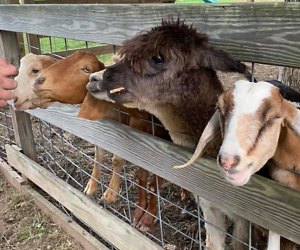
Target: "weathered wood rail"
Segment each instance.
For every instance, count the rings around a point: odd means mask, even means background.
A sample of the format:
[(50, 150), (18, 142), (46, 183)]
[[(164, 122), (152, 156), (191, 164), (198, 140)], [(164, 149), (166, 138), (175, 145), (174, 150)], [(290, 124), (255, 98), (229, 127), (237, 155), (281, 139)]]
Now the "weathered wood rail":
[(214, 160), (210, 159), (204, 159), (200, 161), (191, 168), (178, 170), (173, 169), (173, 166), (187, 161), (191, 156), (191, 152), (173, 144), (133, 129), (122, 124), (113, 121), (105, 120), (94, 122), (83, 120), (76, 118), (77, 108), (70, 105), (55, 105), (46, 110), (37, 109), (28, 112), (31, 114), (105, 149), (174, 183), (206, 199), (230, 210), (261, 226), (276, 232), (296, 242), (300, 243), (300, 193), (270, 180), (257, 176), (252, 177), (250, 183), (243, 187), (234, 187), (221, 176)]
[(228, 51), (240, 60), (295, 67), (299, 67), (300, 49), (300, 3), (247, 3), (245, 4), (211, 5), (178, 5), (174, 4), (120, 5), (74, 5), (70, 4), (62, 5), (16, 5), (0, 6), (0, 29), (18, 32), (22, 32), (98, 42), (119, 45), (124, 40), (141, 31), (160, 23), (162, 18), (166, 19), (171, 16), (175, 18), (179, 17), (192, 24), (200, 30), (207, 33), (215, 45)]
[[(160, 23), (162, 18), (179, 17), (192, 24), (200, 30), (207, 33), (215, 45), (228, 51), (239, 60), (285, 66), (300, 67), (300, 3), (287, 3), (249, 4), (207, 5), (89, 5), (27, 5), (23, 6), (13, 5), (0, 5), (0, 57), (2, 53), (12, 62), (16, 62), (18, 55), (10, 50), (8, 44), (13, 44), (14, 32), (24, 32), (34, 34), (100, 42), (119, 45), (124, 40), (141, 31)], [(258, 176), (254, 176), (249, 184), (244, 187), (234, 187), (228, 183), (220, 176), (214, 160), (206, 159), (201, 160), (193, 168), (178, 170), (174, 170), (171, 166), (184, 162), (190, 157), (191, 153), (173, 144), (142, 133), (118, 123), (106, 120), (99, 122), (92, 122), (76, 119), (76, 107), (63, 105), (58, 108), (54, 106), (48, 110), (34, 110), (29, 113), (122, 157), (206, 199), (225, 207), (259, 225), (276, 232), (300, 244), (300, 193)], [(15, 125), (17, 131), (30, 131), (29, 126), (22, 130), (21, 117)], [(28, 147), (22, 135), (23, 146)], [(5, 45), (4, 51), (1, 43)], [(86, 128), (83, 132), (82, 127)]]

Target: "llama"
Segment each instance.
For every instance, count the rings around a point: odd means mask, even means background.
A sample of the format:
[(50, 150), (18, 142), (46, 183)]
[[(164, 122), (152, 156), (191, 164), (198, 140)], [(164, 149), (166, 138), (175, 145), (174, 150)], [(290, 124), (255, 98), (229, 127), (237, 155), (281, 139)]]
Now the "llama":
[[(162, 24), (129, 40), (125, 41), (119, 52), (122, 58), (120, 62), (106, 68), (101, 79), (95, 78), (91, 75), (88, 87), (90, 93), (98, 99), (109, 99), (113, 102), (122, 104), (126, 107), (144, 110), (156, 116), (169, 132), (173, 142), (179, 145), (193, 148), (200, 137), (205, 127), (215, 110), (215, 105), (218, 95), (222, 93), (223, 89), (222, 85), (216, 74), (217, 70), (228, 72), (237, 72), (243, 74), (250, 80), (250, 75), (245, 65), (233, 59), (228, 53), (219, 50), (210, 45), (206, 34), (198, 32), (192, 27), (178, 20), (173, 21), (162, 21)], [(235, 220), (233, 233), (239, 240), (246, 241), (248, 237), (248, 230), (247, 221), (207, 201), (200, 200), (205, 220), (213, 223), (220, 228), (225, 229), (225, 214)], [(206, 247), (210, 249), (224, 249), (224, 243), (225, 236), (208, 223), (205, 224), (207, 234)], [(210, 155), (216, 157), (219, 147), (212, 146), (207, 150)], [(242, 249), (246, 246), (234, 240), (234, 249)]]

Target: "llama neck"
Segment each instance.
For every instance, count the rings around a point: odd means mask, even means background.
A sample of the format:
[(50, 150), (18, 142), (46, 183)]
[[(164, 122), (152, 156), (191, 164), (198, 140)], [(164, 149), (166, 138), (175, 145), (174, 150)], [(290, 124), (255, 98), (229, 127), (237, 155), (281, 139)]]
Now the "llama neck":
[(169, 105), (154, 105), (152, 106), (147, 106), (147, 108), (140, 107), (140, 109), (143, 109), (157, 117), (163, 125), (168, 131), (172, 140), (175, 144), (180, 145), (191, 148), (194, 148), (196, 145), (196, 141), (188, 124), (188, 121), (182, 119), (182, 118), (178, 113), (173, 106)]

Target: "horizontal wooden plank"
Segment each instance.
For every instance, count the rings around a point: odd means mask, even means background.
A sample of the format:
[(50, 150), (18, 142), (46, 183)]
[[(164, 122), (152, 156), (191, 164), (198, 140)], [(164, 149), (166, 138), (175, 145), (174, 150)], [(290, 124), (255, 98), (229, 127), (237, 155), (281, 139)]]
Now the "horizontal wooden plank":
[(99, 241), (86, 230), (73, 220), (70, 220), (70, 218), (40, 194), (32, 188), (28, 186), (23, 188), (23, 192), (29, 194), (38, 208), (45, 214), (50, 217), (53, 222), (55, 223), (78, 242), (79, 242), (84, 249), (89, 250), (106, 250), (110, 249)]
[(153, 242), (134, 228), (112, 214), (92, 201), (85, 195), (51, 173), (18, 151), (15, 147), (6, 144), (6, 150), (9, 163), (52, 197), (68, 209), (78, 218), (88, 225), (96, 232), (119, 249), (134, 249), (138, 250), (142, 249), (153, 250), (162, 248)]
[(250, 183), (243, 187), (234, 187), (221, 176), (214, 160), (210, 159), (203, 159), (192, 167), (178, 170), (173, 169), (173, 166), (186, 162), (191, 156), (191, 152), (171, 143), (149, 135), (128, 127), (122, 124), (104, 119), (100, 121), (89, 121), (76, 118), (77, 107), (69, 105), (57, 104), (45, 110), (38, 109), (29, 111), (29, 113), (105, 149), (174, 183), (206, 199), (230, 210), (257, 224), (280, 234), (300, 244), (300, 239), (299, 235), (300, 229), (300, 192), (296, 191), (264, 178), (257, 176), (252, 177)]
[(200, 30), (207, 33), (215, 45), (228, 51), (239, 60), (295, 67), (300, 67), (300, 3), (246, 3), (242, 4), (225, 4), (221, 5), (205, 4), (147, 4), (91, 5), (87, 4), (75, 5), (70, 4), (56, 5), (0, 5), (0, 29), (43, 35), (47, 35), (119, 45), (126, 39), (131, 37), (140, 32), (160, 23), (162, 18), (167, 20), (170, 16), (184, 18), (188, 24), (192, 24)]
[(23, 183), (24, 184), (26, 184), (26, 180), (25, 180), (4, 161), (0, 158), (0, 173), (5, 177), (8, 182), (12, 185), (19, 191), (21, 191)]
[(5, 177), (7, 181), (19, 191), (26, 194), (30, 195), (32, 199), (39, 209), (41, 209), (43, 213), (50, 217), (52, 221), (58, 225), (67, 233), (72, 237), (78, 241), (85, 249), (92, 250), (103, 249), (107, 250), (108, 248), (105, 246), (87, 231), (74, 221), (52, 204), (46, 199), (36, 191), (28, 185), (23, 185), (25, 184), (25, 180), (5, 162), (0, 159), (0, 173)]

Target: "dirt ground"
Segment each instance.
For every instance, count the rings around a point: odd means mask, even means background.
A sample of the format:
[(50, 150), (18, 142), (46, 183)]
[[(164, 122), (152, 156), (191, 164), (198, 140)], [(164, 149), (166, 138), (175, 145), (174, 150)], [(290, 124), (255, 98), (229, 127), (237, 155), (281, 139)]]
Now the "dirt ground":
[(0, 202), (1, 206), (0, 211), (0, 250), (9, 249), (31, 250), (48, 249), (66, 249), (79, 250), (84, 249), (76, 241), (65, 233), (45, 215), (41, 213), (30, 198), (19, 192), (15, 188), (8, 184), (1, 174), (0, 177)]

